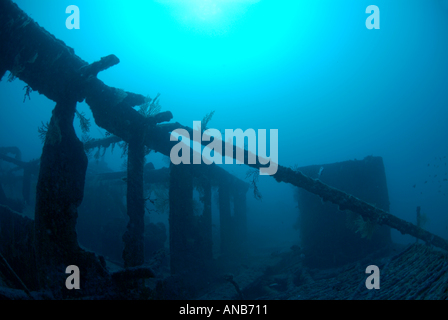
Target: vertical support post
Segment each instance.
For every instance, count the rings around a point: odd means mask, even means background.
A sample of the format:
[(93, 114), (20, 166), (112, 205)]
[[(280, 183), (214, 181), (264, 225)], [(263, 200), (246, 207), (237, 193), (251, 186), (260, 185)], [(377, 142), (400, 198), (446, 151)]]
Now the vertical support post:
[(53, 111), (42, 153), (40, 171), (36, 191), (36, 201), (35, 218), (37, 257), (41, 259), (42, 265), (52, 265), (53, 259), (58, 258), (59, 262), (68, 261), (75, 251), (79, 250), (76, 231), (77, 207), (81, 204), (83, 197), (85, 177), (87, 166), (87, 157), (84, 152), (83, 144), (78, 140), (73, 127), (74, 113), (76, 109), (76, 101), (66, 101), (57, 104)]
[(204, 246), (203, 248), (204, 252), (203, 252), (205, 259), (210, 260), (213, 258), (213, 252), (212, 229), (212, 190), (211, 183), (207, 176), (204, 176), (202, 182), (204, 191), (203, 200), (202, 198), (204, 207), (202, 217), (202, 225), (201, 232), (203, 232)]
[[(40, 287), (50, 287), (64, 295), (69, 295), (64, 285), (66, 278), (65, 270), (67, 266), (75, 264), (80, 268), (80, 272), (84, 275), (81, 279), (81, 286), (85, 288), (91, 279), (98, 279), (106, 274), (104, 267), (93, 253), (86, 252), (79, 247), (77, 240), (76, 228), (77, 210), (83, 199), (85, 176), (88, 161), (81, 141), (77, 138), (73, 125), (74, 115), (76, 108), (76, 101), (67, 100), (56, 104), (53, 112), (42, 153), (41, 162), (36, 192), (35, 225), (36, 252), (39, 282)], [(95, 287), (100, 290), (100, 286)]]
[(170, 252), (170, 264), (171, 274), (175, 274), (192, 267), (195, 259), (193, 257), (194, 241), (191, 234), (192, 230), (193, 212), (193, 178), (190, 165), (184, 164), (175, 165), (171, 163), (170, 168), (169, 202), (170, 210), (169, 214)]
[(247, 189), (237, 188), (234, 193), (234, 203), (235, 223), (236, 233), (238, 244), (247, 240), (247, 218), (246, 197)]
[(128, 150), (127, 183), (127, 213), (129, 217), (129, 221), (127, 226), (127, 230), (123, 236), (123, 241), (125, 246), (123, 252), (124, 268), (139, 266), (144, 263), (144, 221), (145, 207), (143, 178), (145, 155), (145, 148), (143, 143), (142, 134), (138, 135), (136, 133), (131, 141), (129, 141)]
[(221, 247), (221, 251), (224, 255), (230, 253), (231, 249), (231, 227), (232, 223), (230, 200), (230, 188), (227, 179), (223, 181), (220, 181), (219, 186), (219, 197), (220, 229)]

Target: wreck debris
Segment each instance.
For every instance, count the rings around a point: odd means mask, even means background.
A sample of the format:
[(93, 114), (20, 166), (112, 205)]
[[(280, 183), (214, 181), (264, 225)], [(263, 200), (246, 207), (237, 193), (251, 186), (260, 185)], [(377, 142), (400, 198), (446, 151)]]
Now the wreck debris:
[(103, 57), (98, 61), (91, 64), (82, 66), (78, 71), (81, 77), (87, 78), (91, 77), (95, 77), (97, 76), (99, 72), (106, 70), (111, 67), (118, 64), (120, 62), (118, 58), (114, 55), (108, 55), (110, 56)]
[[(18, 169), (23, 169), (24, 171), (23, 175), (22, 194), (25, 202), (29, 202), (30, 198), (31, 180), (31, 175), (38, 175), (40, 159), (29, 161), (31, 162), (25, 162), (21, 161), (21, 154), (20, 150), (16, 147), (10, 147), (6, 148), (4, 147), (0, 149), (0, 160), (6, 161), (16, 165)], [(12, 157), (7, 156), (8, 152), (9, 153), (15, 154), (15, 158), (10, 158)]]
[(392, 215), (382, 209), (378, 208), (342, 191), (329, 186), (319, 181), (306, 176), (300, 172), (279, 165), (277, 174), (274, 177), (277, 181), (289, 183), (295, 186), (300, 187), (310, 192), (318, 195), (322, 198), (324, 202), (329, 201), (337, 205), (341, 211), (348, 210), (361, 214), (364, 217), (380, 225), (386, 225), (396, 229), (403, 234), (408, 234), (424, 241), (429, 245), (433, 245), (448, 251), (448, 241), (417, 226)]
[[(24, 164), (21, 162), (21, 152), (19, 148), (15, 147), (0, 147), (0, 159), (6, 161), (10, 162), (15, 164), (16, 165), (21, 166)], [(16, 157), (12, 158), (7, 157), (7, 154), (14, 154), (15, 156)]]
[(225, 276), (224, 274), (224, 279), (230, 283), (234, 286), (239, 298), (239, 300), (244, 300), (243, 295), (239, 286), (236, 282), (235, 283), (234, 276), (231, 274), (226, 274)]
[(110, 147), (110, 146), (114, 147), (116, 144), (122, 141), (122, 139), (116, 136), (110, 136), (103, 139), (90, 139), (84, 143), (84, 149), (87, 151), (97, 148), (102, 148), (106, 149)]
[[(305, 256), (304, 263), (309, 267), (332, 267), (358, 261), (370, 253), (386, 247), (390, 247), (392, 242), (390, 228), (386, 226), (379, 226), (374, 222), (363, 216), (350, 210), (340, 212), (338, 206), (330, 202), (323, 203), (322, 198), (298, 187), (295, 191), (298, 213), (297, 226)], [(293, 169), (311, 178), (318, 178), (320, 169), (325, 166), (325, 174), (321, 175), (319, 181), (357, 197), (368, 203), (373, 203), (379, 208), (387, 212), (390, 204), (387, 187), (386, 175), (382, 157), (369, 156), (361, 160), (351, 160), (327, 164), (312, 165)]]
[(147, 267), (131, 267), (116, 272), (111, 275), (112, 279), (113, 280), (117, 282), (126, 282), (124, 281), (143, 279), (154, 278), (155, 276), (154, 272), (149, 268)]
[(34, 300), (30, 292), (26, 286), (23, 282), (17, 275), (0, 252), (0, 273), (4, 275), (5, 275), (6, 278), (10, 279), (14, 279), (14, 282), (18, 284), (31, 300)]
[[(26, 217), (24, 217), (12, 210), (8, 206), (0, 205), (0, 253), (28, 289), (32, 291), (38, 290), (36, 267), (36, 259), (34, 247), (34, 221)], [(16, 280), (15, 276), (8, 277), (12, 282), (9, 287), (23, 290), (23, 286)], [(1, 274), (5, 271), (0, 271)]]

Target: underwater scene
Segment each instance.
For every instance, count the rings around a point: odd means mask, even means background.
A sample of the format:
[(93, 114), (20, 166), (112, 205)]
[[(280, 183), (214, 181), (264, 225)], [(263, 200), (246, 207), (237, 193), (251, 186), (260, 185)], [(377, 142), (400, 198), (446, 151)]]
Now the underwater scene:
[[(448, 300), (448, 0), (412, 1), (312, 0), (288, 1), (254, 0), (132, 0), (126, 1), (0, 0), (0, 300), (177, 300), (182, 302), (169, 310), (180, 315), (270, 314), (270, 300)], [(210, 304), (210, 300), (223, 300), (227, 303)]]

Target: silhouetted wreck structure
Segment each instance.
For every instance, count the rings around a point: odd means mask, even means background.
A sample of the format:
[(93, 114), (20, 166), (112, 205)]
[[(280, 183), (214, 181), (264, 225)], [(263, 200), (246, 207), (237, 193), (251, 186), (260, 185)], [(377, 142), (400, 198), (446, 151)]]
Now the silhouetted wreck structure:
[[(359, 260), (366, 256), (391, 244), (390, 228), (386, 226), (378, 226), (352, 211), (348, 211), (344, 214), (338, 214), (338, 207), (331, 203), (323, 203), (318, 196), (299, 188), (296, 193), (298, 197), (299, 219), (298, 224), (301, 236), (301, 242), (305, 252), (305, 261), (308, 266), (321, 267), (335, 267)], [(300, 168), (300, 171), (310, 177), (314, 178), (365, 201), (387, 212), (389, 211), (389, 201), (385, 170), (382, 158), (369, 156), (362, 160), (353, 160), (336, 163), (310, 166)]]
[[(176, 129), (184, 129), (192, 135), (193, 130), (178, 123), (168, 123), (173, 117), (169, 111), (146, 118), (132, 108), (149, 102), (145, 96), (107, 86), (96, 77), (98, 73), (119, 63), (118, 58), (112, 54), (91, 65), (75, 55), (74, 51), (42, 28), (9, 0), (0, 0), (0, 79), (8, 70), (12, 78), (17, 77), (27, 84), (27, 92), (37, 91), (56, 103), (48, 129), (40, 162), (36, 193), (35, 221), (17, 215), (9, 206), (0, 205), (0, 249), (1, 254), (0, 271), (10, 282), (8, 286), (29, 293), (24, 296), (17, 292), (1, 292), (2, 297), (30, 298), (29, 291), (50, 289), (51, 296), (33, 296), (37, 298), (61, 298), (95, 296), (106, 298), (116, 298), (128, 294), (141, 284), (140, 279), (153, 277), (152, 270), (142, 266), (144, 259), (143, 235), (144, 231), (143, 217), (145, 212), (144, 185), (144, 167), (145, 147), (167, 156), (176, 142), (170, 141), (170, 133)], [(127, 188), (127, 211), (129, 221), (125, 235), (123, 257), (125, 270), (114, 273), (108, 272), (104, 259), (84, 250), (78, 245), (76, 227), (78, 209), (83, 199), (87, 164), (86, 147), (76, 136), (73, 123), (77, 103), (85, 100), (91, 109), (96, 123), (113, 135), (110, 140), (90, 143), (111, 143), (124, 140), (128, 145)], [(249, 185), (214, 165), (171, 165), (169, 172), (170, 228), (170, 255), (171, 273), (178, 274), (211, 259), (211, 189), (214, 184), (219, 188), (221, 247), (222, 253), (230, 253), (245, 237), (246, 194)], [(350, 210), (380, 225), (386, 225), (423, 240), (428, 244), (448, 250), (448, 241), (389, 214), (386, 208), (377, 207), (293, 169), (279, 166), (274, 178), (280, 182), (286, 182), (319, 196), (323, 201), (334, 203), (340, 211)], [(200, 181), (204, 209), (200, 220), (194, 220), (192, 212), (193, 179)], [(70, 265), (77, 265), (80, 269), (82, 290), (65, 290), (66, 267)], [(24, 182), (36, 168), (36, 163), (25, 165), (15, 162), (24, 169)], [(7, 156), (10, 150), (0, 153), (3, 161), (15, 159)], [(24, 199), (29, 198), (29, 185), (24, 183)], [(257, 170), (264, 166), (258, 162), (249, 166)], [(234, 216), (231, 215), (231, 196), (234, 200)]]

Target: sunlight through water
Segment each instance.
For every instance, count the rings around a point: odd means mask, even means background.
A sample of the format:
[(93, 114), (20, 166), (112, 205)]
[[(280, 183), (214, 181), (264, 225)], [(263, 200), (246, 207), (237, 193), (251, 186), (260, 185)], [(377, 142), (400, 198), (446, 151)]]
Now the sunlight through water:
[(179, 0), (158, 0), (157, 2), (169, 7), (173, 15), (183, 24), (200, 32), (225, 33), (234, 21), (235, 21), (242, 17), (247, 10), (249, 6), (259, 2), (261, 0), (189, 0), (185, 1)]

